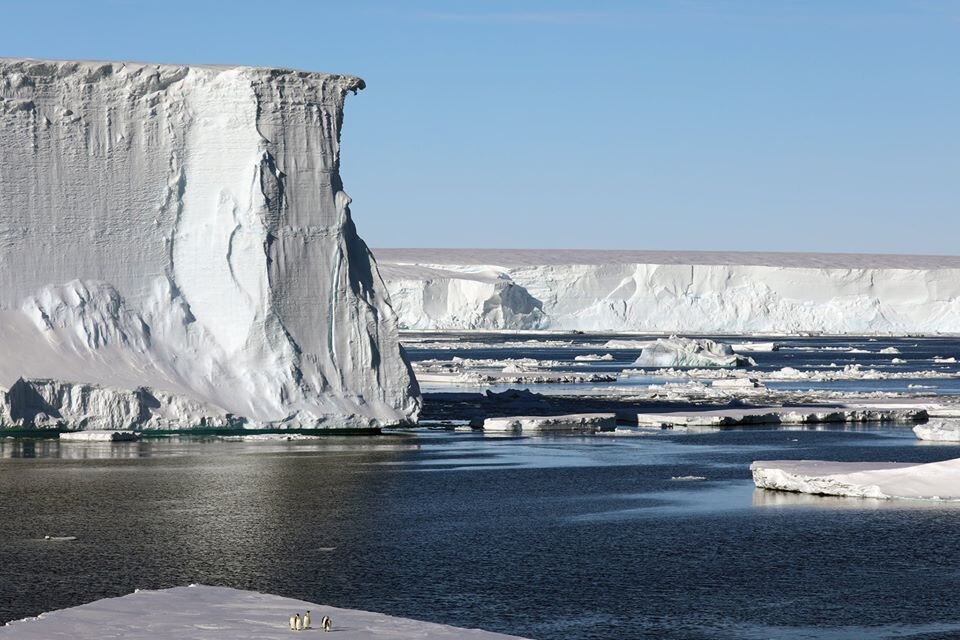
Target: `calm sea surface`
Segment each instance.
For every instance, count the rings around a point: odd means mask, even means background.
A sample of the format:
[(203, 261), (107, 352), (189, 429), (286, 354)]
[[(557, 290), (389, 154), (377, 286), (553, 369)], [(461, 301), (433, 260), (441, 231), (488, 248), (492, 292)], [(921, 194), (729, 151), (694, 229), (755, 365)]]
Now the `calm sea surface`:
[[(906, 428), (867, 427), (854, 431), (760, 430), (640, 437), (493, 438), (449, 432), (282, 443), (245, 443), (182, 440), (108, 444), (2, 441), (0, 447), (0, 619), (9, 620), (144, 588), (204, 583), (264, 591), (331, 604), (542, 638), (763, 638), (960, 637), (960, 505), (928, 505), (804, 497), (753, 490), (747, 467), (753, 459), (790, 457), (862, 460), (934, 461), (960, 456), (960, 447), (919, 444)], [(76, 535), (77, 541), (57, 543), (41, 541), (44, 535)], [(670, 480), (678, 476), (704, 476), (702, 481)]]

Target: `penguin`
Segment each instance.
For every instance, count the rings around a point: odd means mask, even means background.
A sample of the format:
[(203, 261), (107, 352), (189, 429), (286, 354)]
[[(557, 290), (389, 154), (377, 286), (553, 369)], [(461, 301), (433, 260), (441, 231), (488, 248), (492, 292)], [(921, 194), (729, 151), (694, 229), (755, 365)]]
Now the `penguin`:
[(289, 626), (290, 630), (296, 630), (295, 616), (291, 615), (289, 619)]
[(295, 624), (295, 631), (299, 631), (303, 629), (302, 622), (301, 617), (300, 619), (299, 613), (296, 613), (294, 618)]
[(303, 629), (307, 630), (311, 628), (311, 617), (310, 612), (311, 611), (307, 610), (303, 617)]
[(329, 632), (332, 628), (332, 619), (328, 616), (323, 616), (321, 622), (322, 627), (324, 632)]

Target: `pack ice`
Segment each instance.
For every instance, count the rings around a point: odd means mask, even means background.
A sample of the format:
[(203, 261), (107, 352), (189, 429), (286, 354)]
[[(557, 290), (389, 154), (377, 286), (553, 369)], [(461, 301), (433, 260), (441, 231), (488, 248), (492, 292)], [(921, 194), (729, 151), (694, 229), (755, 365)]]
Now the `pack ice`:
[(175, 428), (233, 425), (268, 427), (372, 427), (416, 418), (420, 393), (398, 341), (397, 322), (372, 256), (356, 231), (338, 172), (342, 109), (346, 94), (364, 87), (360, 78), (279, 69), (0, 59), (0, 387), (0, 425), (111, 428)]
[(650, 251), (377, 249), (377, 256), (402, 327), (413, 329), (557, 329), (595, 331), (645, 331), (661, 333), (720, 333), (737, 334), (814, 332), (836, 334), (960, 333), (960, 258), (941, 256)]

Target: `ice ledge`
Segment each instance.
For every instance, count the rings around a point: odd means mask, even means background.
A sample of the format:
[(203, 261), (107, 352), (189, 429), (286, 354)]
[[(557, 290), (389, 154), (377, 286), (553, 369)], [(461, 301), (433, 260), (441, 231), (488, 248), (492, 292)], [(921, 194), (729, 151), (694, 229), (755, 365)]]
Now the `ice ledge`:
[(314, 629), (303, 633), (318, 633), (321, 616), (329, 616), (333, 623), (332, 629), (340, 640), (353, 640), (373, 638), (414, 638), (432, 640), (509, 640), (515, 637), (473, 629), (466, 629), (357, 610), (343, 609), (272, 595), (221, 587), (193, 585), (161, 590), (139, 590), (123, 597), (103, 599), (85, 605), (49, 612), (0, 627), (0, 639), (47, 640), (97, 640), (107, 637), (131, 640), (287, 640), (294, 634), (288, 627), (289, 616), (310, 610)]

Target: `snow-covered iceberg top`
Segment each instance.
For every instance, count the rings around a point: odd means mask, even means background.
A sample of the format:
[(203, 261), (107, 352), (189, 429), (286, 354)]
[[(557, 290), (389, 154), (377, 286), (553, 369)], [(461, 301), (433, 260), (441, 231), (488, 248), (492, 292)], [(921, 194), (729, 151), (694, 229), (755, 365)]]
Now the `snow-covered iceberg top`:
[(754, 482), (758, 488), (824, 495), (887, 499), (907, 499), (960, 501), (960, 458), (934, 463), (833, 462), (805, 460), (797, 461), (756, 461), (751, 466)]
[[(103, 416), (128, 416), (141, 387), (160, 400), (163, 415), (154, 416), (150, 400), (140, 422), (189, 428), (212, 416), (260, 427), (372, 427), (415, 419), (419, 409), (419, 392), (399, 344), (396, 319), (372, 256), (357, 233), (339, 174), (339, 146), (345, 96), (365, 86), (357, 77), (265, 68), (0, 59), (0, 353), (0, 387), (12, 388), (18, 379), (48, 379), (70, 390), (68, 395), (78, 402), (101, 406)], [(54, 394), (41, 413), (55, 423), (79, 410)], [(0, 426), (26, 428), (44, 426), (7, 414)], [(126, 428), (118, 423), (96, 428)]]
[(104, 599), (81, 606), (49, 612), (0, 627), (0, 640), (98, 640), (109, 637), (131, 640), (287, 640), (296, 633), (289, 630), (289, 620), (296, 612), (302, 616), (309, 609), (313, 630), (300, 633), (311, 635), (321, 632), (320, 625), (323, 615), (331, 618), (334, 637), (345, 640), (367, 640), (371, 638), (415, 638), (429, 640), (509, 640), (517, 637), (413, 620), (364, 611), (336, 608), (279, 596), (221, 587), (193, 585), (161, 590), (141, 590), (123, 597)]
[(684, 368), (737, 367), (752, 366), (756, 364), (752, 358), (736, 353), (730, 345), (707, 339), (696, 339), (673, 336), (669, 338), (661, 338), (644, 347), (634, 364), (643, 367), (679, 367)]
[(960, 423), (954, 422), (949, 423), (945, 422), (931, 422), (929, 423), (916, 425), (913, 430), (918, 439), (929, 441), (956, 442), (960, 442)]

